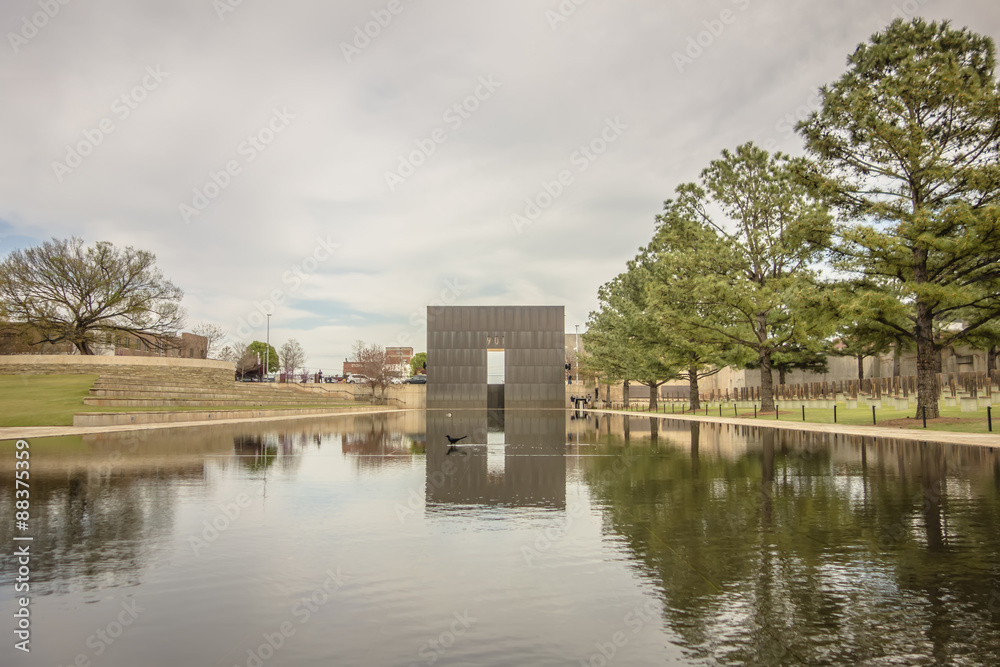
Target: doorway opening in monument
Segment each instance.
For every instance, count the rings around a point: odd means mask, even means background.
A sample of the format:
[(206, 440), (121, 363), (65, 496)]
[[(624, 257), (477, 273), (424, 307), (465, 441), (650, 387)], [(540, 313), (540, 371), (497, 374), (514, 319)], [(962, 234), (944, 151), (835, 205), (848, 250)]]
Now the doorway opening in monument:
[(505, 350), (487, 350), (487, 384), (492, 385), (501, 385), (505, 383)]

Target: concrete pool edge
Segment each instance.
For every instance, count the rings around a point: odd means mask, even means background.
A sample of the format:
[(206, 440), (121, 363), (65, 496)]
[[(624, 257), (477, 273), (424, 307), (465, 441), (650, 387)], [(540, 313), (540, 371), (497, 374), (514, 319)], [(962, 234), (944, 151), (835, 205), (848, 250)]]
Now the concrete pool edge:
[(768, 421), (759, 420), (751, 421), (745, 418), (708, 417), (685, 415), (629, 412), (622, 410), (588, 409), (584, 412), (595, 414), (609, 414), (668, 420), (683, 421), (743, 426), (805, 432), (845, 435), (889, 439), (989, 447), (1000, 447), (1000, 434), (983, 434), (942, 431), (928, 431), (912, 429), (897, 429), (873, 426), (822, 424), (774, 420)]
[(378, 408), (364, 409), (353, 408), (345, 410), (332, 410), (320, 413), (300, 414), (286, 414), (257, 417), (259, 416), (179, 422), (160, 422), (137, 424), (91, 426), (45, 426), (23, 427), (0, 427), (0, 442), (38, 438), (149, 430), (195, 427), (255, 422), (266, 422), (326, 418), (330, 417), (401, 413), (423, 408)]

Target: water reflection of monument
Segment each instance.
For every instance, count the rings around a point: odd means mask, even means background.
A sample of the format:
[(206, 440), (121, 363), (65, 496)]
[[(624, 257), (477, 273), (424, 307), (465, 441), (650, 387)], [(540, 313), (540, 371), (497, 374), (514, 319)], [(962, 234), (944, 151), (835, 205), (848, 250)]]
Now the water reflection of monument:
[[(449, 412), (436, 410), (427, 412), (426, 497), (428, 510), (433, 511), (435, 505), (475, 504), (564, 508), (566, 495), (565, 432), (565, 414), (561, 411), (468, 410)], [(467, 435), (459, 447), (450, 447), (445, 435), (456, 437)]]

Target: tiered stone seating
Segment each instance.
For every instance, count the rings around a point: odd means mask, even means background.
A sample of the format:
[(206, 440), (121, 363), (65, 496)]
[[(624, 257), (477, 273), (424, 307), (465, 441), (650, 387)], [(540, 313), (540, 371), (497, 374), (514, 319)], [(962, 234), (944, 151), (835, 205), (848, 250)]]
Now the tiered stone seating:
[(293, 385), (285, 385), (265, 383), (221, 382), (217, 380), (204, 381), (181, 379), (174, 377), (155, 378), (146, 373), (138, 374), (113, 373), (101, 374), (90, 392), (90, 396), (84, 399), (84, 405), (110, 407), (218, 407), (229, 406), (244, 407), (267, 406), (320, 406), (354, 401), (353, 394), (334, 390), (320, 394), (300, 390)]

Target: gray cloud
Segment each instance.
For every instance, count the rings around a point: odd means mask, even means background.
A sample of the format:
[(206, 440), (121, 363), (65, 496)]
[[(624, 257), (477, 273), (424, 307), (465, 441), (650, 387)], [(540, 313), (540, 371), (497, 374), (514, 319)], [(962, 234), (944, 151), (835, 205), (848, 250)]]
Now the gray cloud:
[[(40, 9), (39, 1), (11, 0), (0, 7), (0, 76), (7, 94), (0, 113), (5, 159), (0, 167), (0, 233), (20, 244), (71, 234), (154, 250), (164, 271), (188, 292), (184, 303), (192, 321), (209, 320), (235, 330), (277, 289), (285, 298), (273, 308), (271, 342), (297, 337), (314, 365), (336, 371), (354, 339), (425, 346), (419, 318), (428, 302), (566, 304), (568, 332), (596, 305), (596, 292), (652, 234), (654, 216), (678, 183), (692, 179), (722, 149), (751, 139), (789, 152), (801, 150), (788, 121), (808, 108), (816, 88), (841, 74), (847, 54), (880, 25), (912, 5), (929, 18), (945, 18), (995, 37), (1000, 33), (1000, 7), (974, 1), (787, 3), (761, 0), (603, 3), (588, 1), (423, 2), (400, 0), (387, 21), (388, 2), (244, 1), (221, 17), (211, 0), (67, 2), (28, 39), (21, 33)], [(584, 171), (573, 158), (615, 117), (627, 126)], [(520, 234), (513, 222), (565, 170), (573, 178)], [(319, 238), (335, 240), (338, 250), (293, 284), (286, 274), (314, 253)], [(392, 191), (385, 176), (429, 140), (435, 149)], [(83, 141), (97, 144), (67, 174), (52, 166)], [(196, 204), (196, 192), (217, 194), (186, 220), (180, 205)], [(682, 68), (675, 57), (699, 39), (707, 45)], [(500, 83), (486, 96), (466, 105), (485, 77)], [(292, 115), (278, 132), (271, 124), (277, 112)], [(366, 28), (377, 36), (352, 44)], [(154, 82), (149, 69), (168, 73)]]

